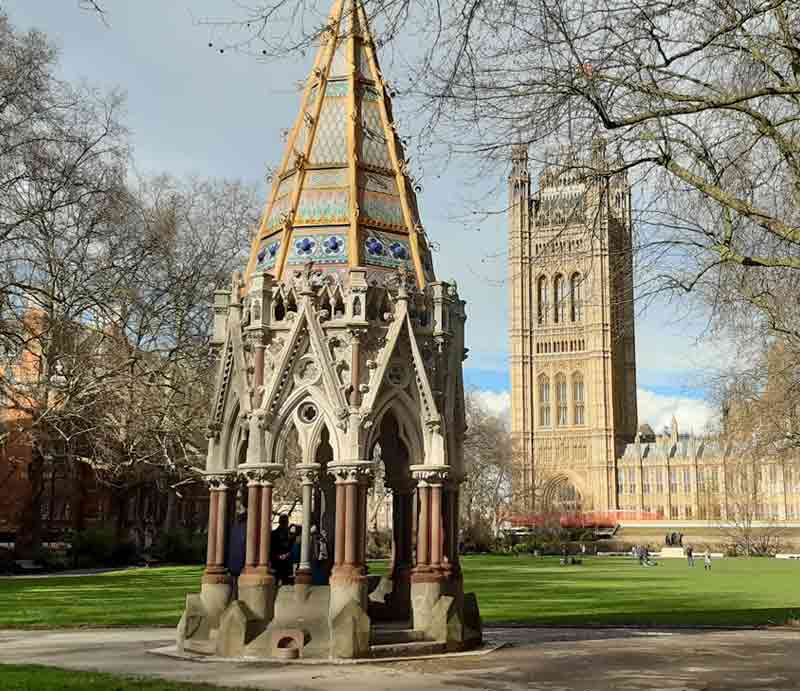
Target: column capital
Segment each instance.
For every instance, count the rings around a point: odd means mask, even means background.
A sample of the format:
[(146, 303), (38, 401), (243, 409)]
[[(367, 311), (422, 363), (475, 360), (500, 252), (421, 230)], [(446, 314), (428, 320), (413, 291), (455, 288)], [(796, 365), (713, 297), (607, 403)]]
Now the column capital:
[(321, 469), (321, 465), (317, 463), (309, 463), (307, 464), (297, 464), (295, 467), (295, 472), (300, 479), (302, 485), (313, 485), (319, 478)]
[(371, 461), (350, 461), (345, 463), (333, 463), (329, 465), (327, 471), (329, 475), (332, 475), (337, 483), (369, 483), (373, 479), (375, 464)]
[(284, 467), (280, 464), (266, 464), (262, 465), (240, 466), (239, 471), (247, 480), (249, 486), (256, 485), (262, 486), (271, 485), (280, 477), (284, 474)]
[(454, 475), (453, 470), (450, 466), (440, 465), (423, 465), (412, 465), (410, 468), (413, 478), (417, 480), (418, 484), (435, 485), (442, 485), (446, 484), (452, 480)]
[(222, 472), (220, 473), (208, 472), (204, 474), (203, 479), (209, 487), (209, 491), (223, 491), (235, 486), (237, 479), (236, 474), (231, 472)]

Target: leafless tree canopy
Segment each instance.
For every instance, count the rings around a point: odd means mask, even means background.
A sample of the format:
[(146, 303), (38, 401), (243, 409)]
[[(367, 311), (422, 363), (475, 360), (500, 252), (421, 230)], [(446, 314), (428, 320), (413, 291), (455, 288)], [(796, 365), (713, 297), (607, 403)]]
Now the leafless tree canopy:
[[(382, 42), (396, 40), (398, 51), (409, 56), (415, 95), (441, 137), (463, 151), (505, 157), (511, 144), (528, 143), (535, 160), (544, 165), (550, 150), (568, 144), (585, 149), (600, 135), (620, 157), (617, 169), (628, 169), (641, 190), (637, 202), (641, 279), (659, 289), (702, 289), (716, 307), (722, 283), (749, 305), (774, 317), (787, 281), (800, 267), (800, 136), (800, 10), (792, 0), (563, 0), (439, 0), (433, 3), (404, 0), (366, 0)], [(311, 46), (324, 31), (326, 2), (274, 0), (231, 11), (225, 19), (206, 21), (224, 44), (271, 57)], [(583, 162), (577, 165), (586, 174), (597, 173)], [(782, 321), (781, 328), (798, 329)]]
[(92, 470), (100, 481), (123, 489), (145, 481), (177, 482), (202, 462), (211, 367), (210, 344), (213, 293), (244, 260), (252, 229), (257, 225), (260, 203), (256, 188), (237, 182), (159, 177), (137, 181), (128, 175), (130, 156), (126, 129), (121, 121), (121, 96), (65, 83), (55, 78), (56, 53), (43, 35), (36, 32), (20, 33), (0, 14), (0, 413), (0, 445), (12, 439), (14, 448), (32, 449), (25, 459), (34, 505), (25, 509), (28, 518), (37, 516), (43, 461)]

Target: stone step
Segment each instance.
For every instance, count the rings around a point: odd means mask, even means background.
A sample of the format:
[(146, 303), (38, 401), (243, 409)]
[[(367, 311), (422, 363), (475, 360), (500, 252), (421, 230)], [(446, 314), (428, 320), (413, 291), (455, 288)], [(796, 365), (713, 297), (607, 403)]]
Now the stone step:
[(413, 641), (401, 643), (374, 644), (370, 646), (370, 657), (375, 658), (408, 657), (446, 653), (448, 651), (446, 642), (428, 641)]
[(188, 652), (205, 655), (212, 655), (216, 654), (216, 639), (190, 639), (184, 642), (184, 650)]
[(425, 641), (425, 632), (422, 630), (417, 630), (409, 628), (397, 629), (378, 627), (372, 627), (370, 640), (372, 645), (387, 645), (399, 643), (408, 643)]

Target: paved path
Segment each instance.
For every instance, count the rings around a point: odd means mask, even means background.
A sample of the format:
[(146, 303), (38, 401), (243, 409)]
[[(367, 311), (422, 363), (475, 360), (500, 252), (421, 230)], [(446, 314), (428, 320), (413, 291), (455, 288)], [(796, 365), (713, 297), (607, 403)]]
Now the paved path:
[(721, 631), (648, 631), (624, 629), (487, 629), (487, 638), (513, 644), (486, 656), (384, 664), (300, 666), (275, 663), (236, 663), (183, 661), (149, 654), (147, 650), (172, 643), (171, 629), (106, 629), (50, 631), (0, 631), (0, 662), (32, 663), (124, 674), (149, 675), (178, 680), (267, 689), (345, 691), (366, 688), (372, 691), (484, 689), (490, 691), (632, 691), (657, 689), (661, 691), (794, 690), (800, 688), (800, 631), (786, 629)]

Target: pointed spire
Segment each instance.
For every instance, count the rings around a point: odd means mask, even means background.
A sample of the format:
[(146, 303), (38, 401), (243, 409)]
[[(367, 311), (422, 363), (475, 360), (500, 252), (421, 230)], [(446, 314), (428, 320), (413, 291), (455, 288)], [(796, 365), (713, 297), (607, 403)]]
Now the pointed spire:
[(300, 110), (290, 134), (251, 253), (244, 280), (256, 271), (268, 271), (280, 280), (310, 261), (324, 273), (344, 274), (357, 266), (392, 277), (400, 266), (412, 271), (419, 287), (434, 279), (430, 254), (419, 219), (417, 202), (409, 176), (404, 151), (393, 121), (391, 100), (381, 72), (368, 22), (361, 0), (337, 0), (321, 37), (319, 50), (302, 96)]

